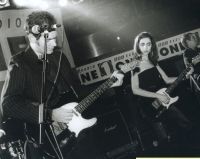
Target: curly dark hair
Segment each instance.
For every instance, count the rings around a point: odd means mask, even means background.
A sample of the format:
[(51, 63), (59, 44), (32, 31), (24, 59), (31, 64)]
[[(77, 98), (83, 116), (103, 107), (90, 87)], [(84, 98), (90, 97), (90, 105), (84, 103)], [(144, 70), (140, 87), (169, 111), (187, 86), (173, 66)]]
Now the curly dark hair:
[(56, 23), (56, 21), (53, 15), (50, 13), (46, 11), (35, 11), (31, 13), (26, 20), (26, 31), (31, 32), (32, 27), (35, 25), (43, 26), (44, 24), (50, 26), (51, 26)]
[(151, 51), (148, 55), (148, 57), (150, 61), (153, 65), (157, 65), (158, 61), (158, 53), (156, 43), (151, 34), (147, 32), (142, 32), (140, 33), (139, 33), (136, 37), (134, 41), (133, 49), (135, 58), (139, 60), (141, 60), (142, 56), (142, 53), (139, 47), (139, 43), (141, 39), (145, 38), (149, 38), (152, 44)]
[(199, 36), (198, 36), (194, 33), (189, 32), (189, 33), (184, 34), (181, 39), (181, 41), (182, 45), (186, 48), (188, 48), (187, 40), (189, 40), (189, 41), (193, 39), (197, 42), (197, 46), (198, 45), (200, 41)]

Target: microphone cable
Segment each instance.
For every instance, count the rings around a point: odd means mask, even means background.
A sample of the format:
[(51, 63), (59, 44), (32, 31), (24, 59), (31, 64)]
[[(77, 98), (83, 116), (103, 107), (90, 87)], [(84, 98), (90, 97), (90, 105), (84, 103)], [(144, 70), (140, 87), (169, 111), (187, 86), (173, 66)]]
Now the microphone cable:
[(61, 27), (62, 28), (61, 33), (61, 43), (60, 54), (58, 63), (58, 67), (56, 75), (54, 80), (53, 85), (47, 98), (46, 103), (46, 105), (49, 101), (52, 95), (56, 85), (60, 71), (62, 59), (63, 53), (64, 38), (64, 29), (65, 28)]

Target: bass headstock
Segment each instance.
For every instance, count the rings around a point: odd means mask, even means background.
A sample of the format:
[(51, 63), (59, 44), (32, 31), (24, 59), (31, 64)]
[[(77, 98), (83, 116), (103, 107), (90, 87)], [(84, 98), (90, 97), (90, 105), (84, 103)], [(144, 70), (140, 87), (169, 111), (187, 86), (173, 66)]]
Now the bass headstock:
[(120, 69), (123, 73), (126, 73), (130, 71), (135, 69), (135, 68), (139, 66), (140, 61), (136, 60), (134, 60), (129, 63), (127, 63), (121, 66)]

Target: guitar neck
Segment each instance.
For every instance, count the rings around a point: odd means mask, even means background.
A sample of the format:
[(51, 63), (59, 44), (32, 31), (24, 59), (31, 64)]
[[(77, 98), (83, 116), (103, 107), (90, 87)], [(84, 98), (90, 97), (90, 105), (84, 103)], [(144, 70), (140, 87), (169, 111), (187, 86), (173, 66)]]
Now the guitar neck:
[(77, 112), (81, 113), (96, 100), (108, 89), (112, 86), (111, 85), (117, 81), (117, 78), (113, 76), (114, 77), (112, 77), (107, 80), (96, 89), (85, 98), (75, 107), (76, 111), (79, 111)]
[[(111, 87), (113, 83), (115, 83), (118, 79), (114, 76), (113, 76), (107, 80), (102, 84), (95, 90), (91, 93), (85, 98), (75, 107), (76, 111), (79, 111), (77, 112), (81, 113), (97, 99), (107, 90)], [(120, 72), (122, 73), (126, 73), (130, 71), (136, 67), (138, 65), (139, 61), (136, 60), (126, 65), (127, 66), (122, 68), (119, 70), (119, 74)]]
[(182, 80), (190, 69), (190, 67), (187, 67), (178, 77), (166, 90), (166, 91), (169, 95), (175, 88)]

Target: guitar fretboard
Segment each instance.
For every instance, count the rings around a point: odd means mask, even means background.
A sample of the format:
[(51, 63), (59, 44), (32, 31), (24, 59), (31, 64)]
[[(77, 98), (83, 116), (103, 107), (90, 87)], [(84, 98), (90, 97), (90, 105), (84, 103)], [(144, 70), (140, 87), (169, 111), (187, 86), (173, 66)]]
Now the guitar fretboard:
[(112, 86), (111, 85), (117, 81), (117, 78), (113, 76), (114, 77), (112, 77), (107, 80), (96, 89), (85, 98), (75, 107), (76, 111), (79, 111), (77, 112), (81, 113), (89, 106), (98, 98), (108, 89)]
[(166, 90), (166, 91), (168, 94), (172, 93), (172, 92), (175, 88), (182, 80), (190, 69), (190, 67), (187, 67), (178, 77)]

